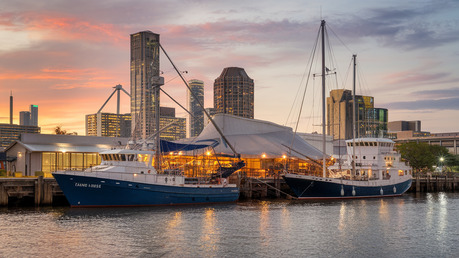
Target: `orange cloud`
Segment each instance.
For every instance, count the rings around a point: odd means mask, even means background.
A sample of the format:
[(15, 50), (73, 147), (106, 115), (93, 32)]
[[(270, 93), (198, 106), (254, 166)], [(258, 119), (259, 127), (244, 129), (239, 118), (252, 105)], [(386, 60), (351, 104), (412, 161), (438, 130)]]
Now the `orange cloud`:
[(119, 44), (125, 44), (129, 37), (127, 32), (121, 29), (121, 30), (112, 24), (99, 23), (86, 20), (82, 20), (75, 17), (62, 17), (62, 14), (48, 13), (44, 14), (30, 13), (30, 12), (15, 16), (16, 20), (16, 23), (7, 22), (5, 19), (0, 20), (0, 24), (8, 26), (12, 29), (17, 28), (32, 32), (35, 39), (67, 41), (76, 40), (81, 40), (95, 42), (107, 42)]

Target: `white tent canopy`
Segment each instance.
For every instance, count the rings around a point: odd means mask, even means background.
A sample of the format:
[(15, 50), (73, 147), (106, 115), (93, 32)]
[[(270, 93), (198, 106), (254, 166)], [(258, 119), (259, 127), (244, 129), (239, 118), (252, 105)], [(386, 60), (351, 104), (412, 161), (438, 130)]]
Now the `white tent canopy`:
[[(306, 160), (305, 156), (314, 159), (321, 159), (323, 154), (317, 149), (298, 136), (293, 133), (292, 128), (279, 125), (271, 122), (246, 118), (225, 114), (216, 114), (213, 119), (222, 131), (225, 136), (230, 143), (236, 150), (240, 154), (244, 157), (261, 157), (262, 154), (265, 154), (267, 158), (279, 158), (289, 153), (289, 148), (293, 149), (289, 155)], [(203, 130), (201, 134), (192, 140), (193, 143), (202, 144), (218, 141), (220, 143), (214, 148), (216, 153), (233, 155), (232, 150), (224, 142), (212, 123), (209, 123)]]

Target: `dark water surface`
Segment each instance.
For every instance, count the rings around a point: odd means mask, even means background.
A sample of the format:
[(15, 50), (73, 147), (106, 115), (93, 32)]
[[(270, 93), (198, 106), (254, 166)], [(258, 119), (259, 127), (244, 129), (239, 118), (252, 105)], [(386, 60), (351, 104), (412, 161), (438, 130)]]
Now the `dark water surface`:
[(408, 194), (398, 198), (315, 202), (293, 201), (254, 201), (232, 204), (205, 206), (179, 206), (169, 207), (90, 209), (48, 208), (0, 208), (0, 257), (336, 257), (459, 257), (459, 193), (418, 194)]

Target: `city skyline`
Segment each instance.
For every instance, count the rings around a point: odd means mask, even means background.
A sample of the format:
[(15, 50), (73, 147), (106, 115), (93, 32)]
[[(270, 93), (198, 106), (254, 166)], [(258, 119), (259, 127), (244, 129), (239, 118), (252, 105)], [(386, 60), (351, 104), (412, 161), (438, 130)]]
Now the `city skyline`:
[[(213, 95), (211, 86), (224, 67), (243, 67), (255, 82), (255, 118), (288, 125), (286, 119), (300, 83), (322, 18), (347, 46), (335, 49), (341, 67), (346, 67), (346, 57), (357, 54), (366, 83), (357, 90), (357, 94), (374, 96), (376, 106), (389, 109), (389, 121), (406, 120), (421, 120), (424, 131), (439, 132), (459, 131), (459, 98), (459, 72), (454, 68), (459, 52), (458, 22), (459, 3), (455, 1), (407, 1), (353, 1), (352, 8), (343, 1), (304, 1), (223, 3), (211, 1), (143, 1), (134, 5), (128, 1), (99, 1), (95, 3), (80, 1), (66, 3), (23, 1), (0, 3), (0, 93), (4, 101), (0, 102), (0, 123), (9, 123), (9, 109), (8, 98), (13, 90), (14, 102), (14, 123), (19, 124), (18, 110), (26, 110), (30, 102), (40, 106), (39, 125), (44, 133), (51, 133), (57, 125), (62, 125), (63, 129), (83, 135), (85, 130), (85, 115), (95, 113), (116, 84), (121, 84), (126, 88), (130, 87), (129, 34), (147, 30), (161, 35), (162, 44), (174, 62), (185, 74), (187, 80), (195, 78), (204, 81), (205, 107), (213, 107)], [(161, 53), (161, 70), (165, 79), (163, 89), (182, 103), (186, 103), (186, 89)], [(322, 131), (313, 125), (321, 122), (316, 112), (305, 111), (303, 120), (314, 117), (315, 122), (309, 122), (299, 128), (303, 132)], [(162, 96), (162, 106), (176, 107), (178, 117), (187, 116), (173, 102)], [(130, 113), (130, 101), (123, 95), (121, 113)], [(116, 109), (113, 104), (107, 106), (107, 113)], [(244, 6), (244, 10), (237, 10), (233, 6)]]

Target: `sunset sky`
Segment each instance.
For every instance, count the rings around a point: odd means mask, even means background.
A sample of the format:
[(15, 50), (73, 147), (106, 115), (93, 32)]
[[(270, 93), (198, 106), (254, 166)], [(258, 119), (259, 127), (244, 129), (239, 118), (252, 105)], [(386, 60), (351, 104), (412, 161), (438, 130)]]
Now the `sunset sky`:
[[(331, 0), (318, 1), (306, 0), (227, 1), (209, 0), (164, 1), (148, 0), (132, 1), (116, 0), (82, 0), (66, 1), (6, 0), (0, 2), (0, 123), (9, 123), (9, 97), (12, 90), (14, 98), (14, 123), (19, 123), (19, 112), (28, 110), (31, 103), (39, 106), (39, 125), (44, 133), (50, 133), (58, 125), (70, 132), (85, 135), (85, 115), (97, 112), (118, 83), (130, 92), (130, 34), (147, 29), (161, 35), (161, 43), (180, 70), (185, 71), (186, 79), (202, 79), (205, 83), (205, 107), (213, 107), (213, 82), (225, 67), (243, 67), (255, 83), (255, 118), (292, 126), (291, 119), (287, 119), (306, 70), (321, 19), (327, 20), (330, 36), (338, 35), (334, 52), (336, 66), (329, 65), (339, 73), (337, 79), (340, 88), (349, 86), (348, 69), (352, 54), (358, 54), (359, 72), (363, 81), (359, 83), (357, 94), (374, 96), (376, 107), (389, 108), (389, 121), (404, 120), (422, 120), (422, 130), (433, 132), (459, 132), (459, 1), (452, 0), (420, 1), (353, 1)], [(299, 130), (303, 132), (321, 131), (318, 106), (321, 101), (311, 97), (319, 94), (318, 82), (314, 82), (305, 105)], [(162, 88), (185, 105), (185, 87), (162, 54), (161, 67), (166, 83)], [(185, 113), (165, 96), (161, 96), (162, 105), (176, 107), (177, 115), (184, 117)], [(128, 96), (122, 96), (121, 113), (130, 113)], [(116, 102), (114, 98), (103, 111), (116, 112)]]

